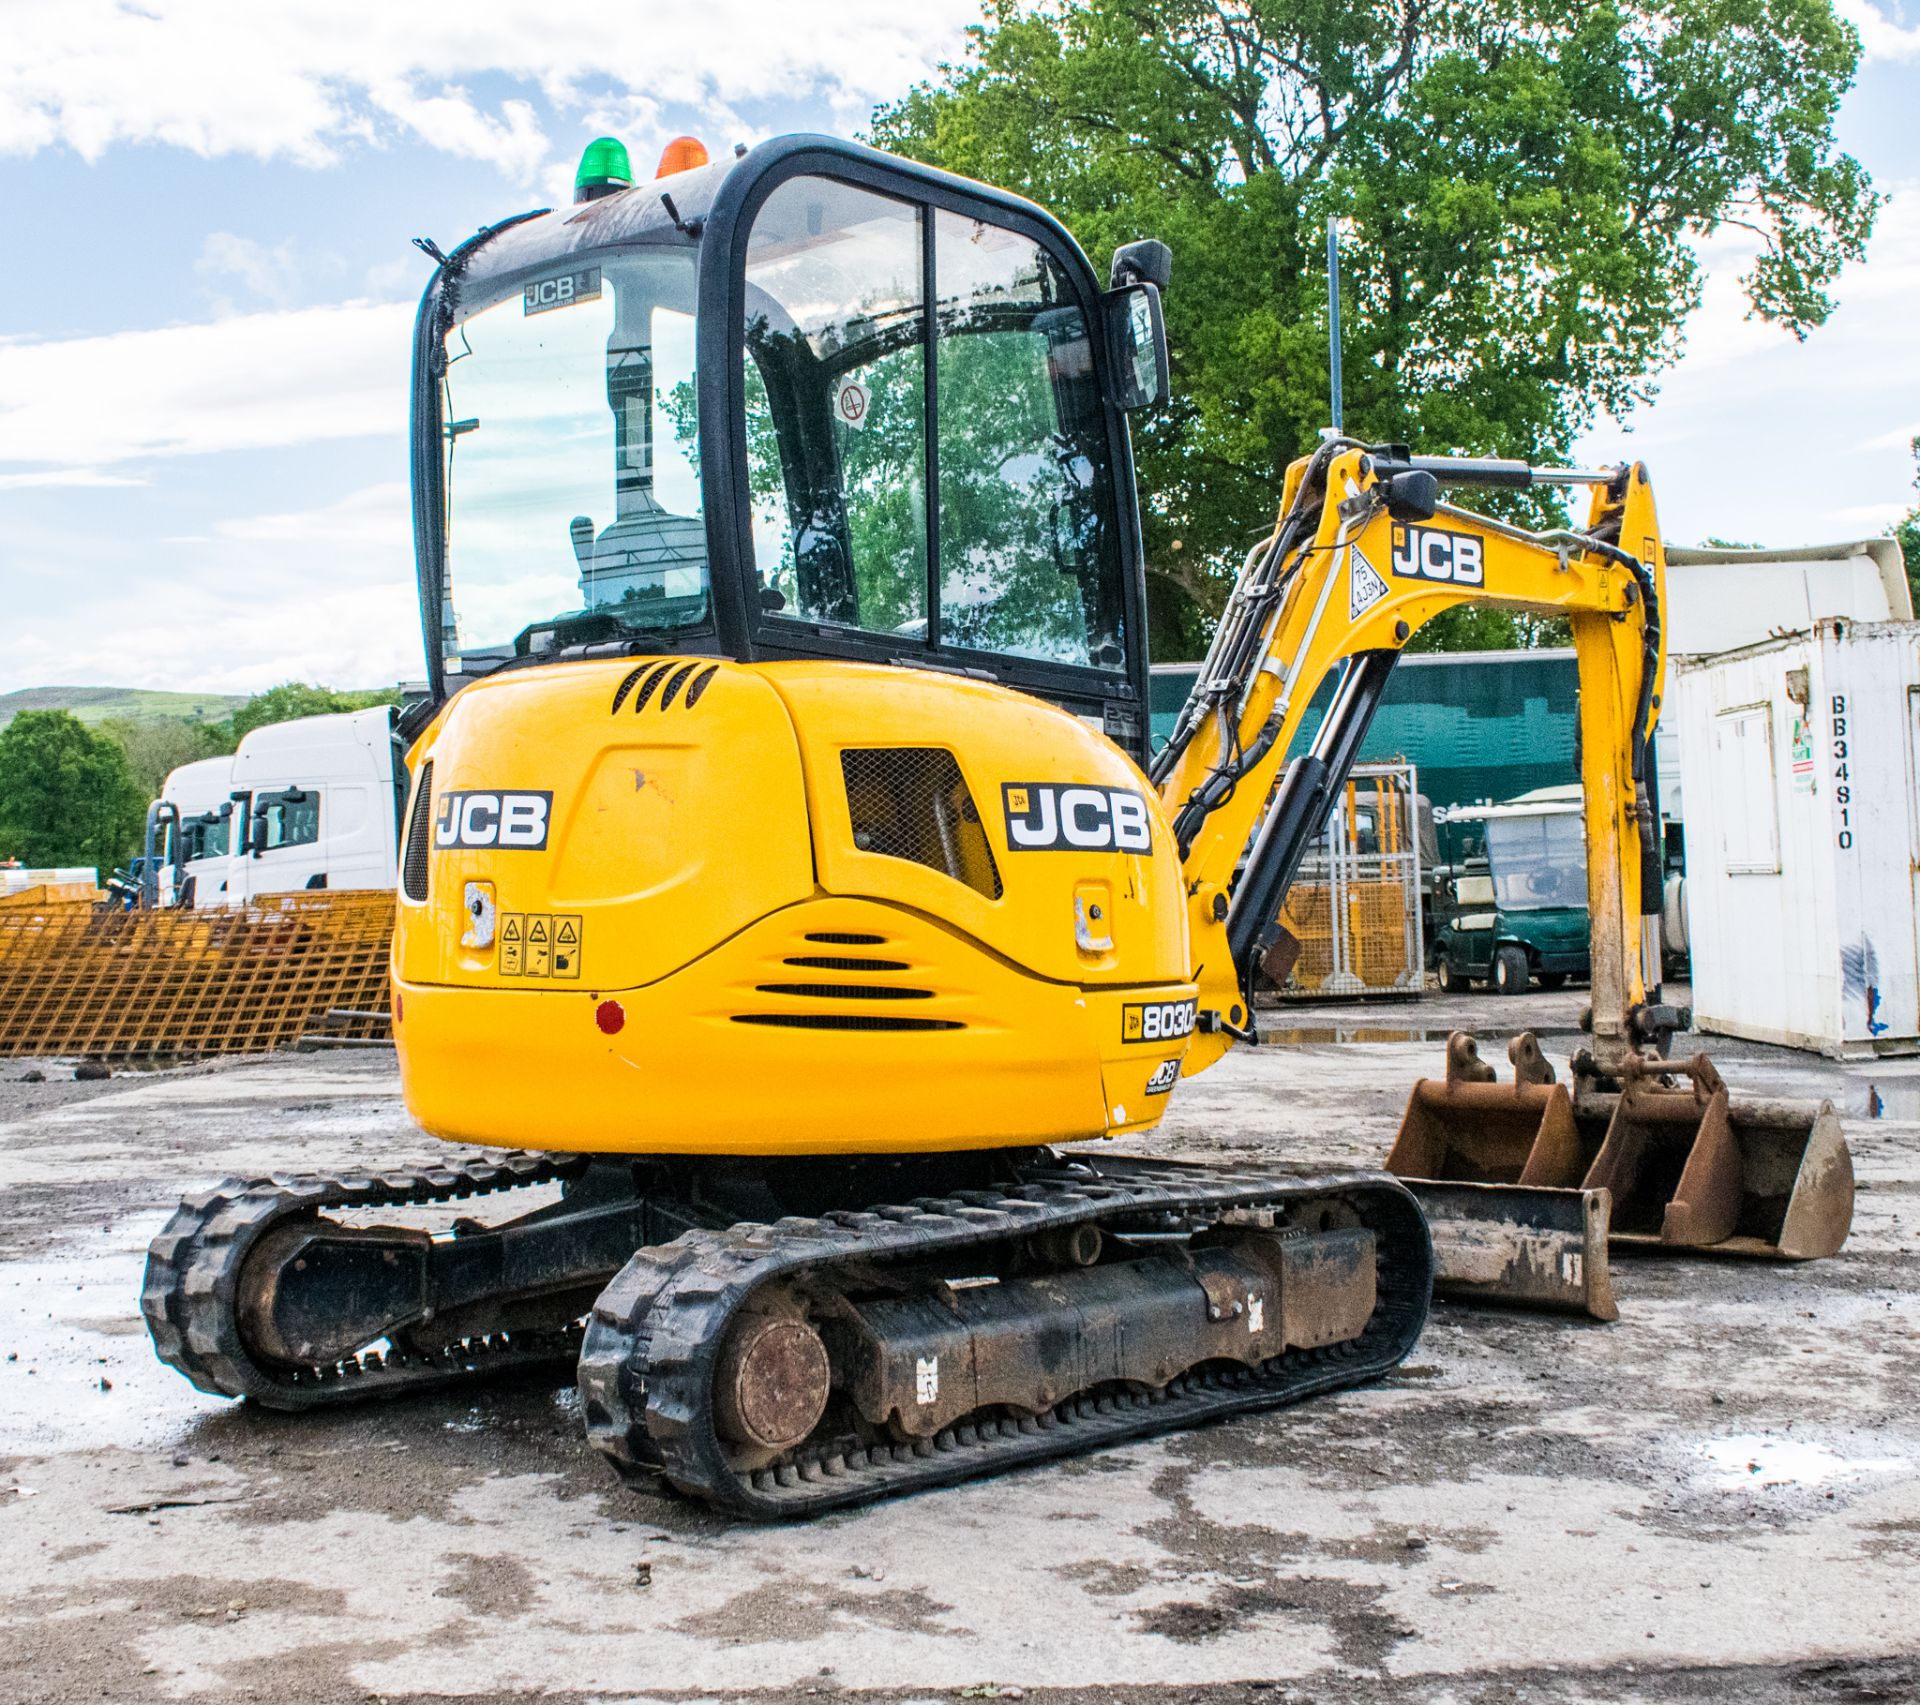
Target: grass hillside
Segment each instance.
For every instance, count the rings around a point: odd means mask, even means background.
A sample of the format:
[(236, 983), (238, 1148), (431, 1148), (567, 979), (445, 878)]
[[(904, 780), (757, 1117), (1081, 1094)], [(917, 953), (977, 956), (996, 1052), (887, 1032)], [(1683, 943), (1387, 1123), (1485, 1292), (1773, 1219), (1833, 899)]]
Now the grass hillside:
[(63, 709), (89, 724), (112, 718), (149, 722), (217, 723), (225, 720), (246, 701), (246, 696), (90, 686), (46, 686), (0, 694), (0, 727), (4, 727), (17, 713), (30, 710)]

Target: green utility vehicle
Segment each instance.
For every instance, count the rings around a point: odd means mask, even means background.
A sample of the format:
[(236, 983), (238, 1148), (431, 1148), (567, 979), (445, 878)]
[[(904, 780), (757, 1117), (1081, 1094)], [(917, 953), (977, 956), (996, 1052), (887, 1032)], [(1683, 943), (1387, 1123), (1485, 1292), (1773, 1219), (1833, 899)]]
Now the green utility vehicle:
[(1448, 825), (1475, 825), (1484, 835), (1485, 862), (1471, 859), (1442, 884), (1445, 892), (1435, 895), (1441, 917), (1431, 957), (1441, 990), (1454, 991), (1485, 980), (1500, 994), (1522, 994), (1534, 980), (1547, 990), (1590, 974), (1586, 865), (1579, 786), (1539, 788), (1502, 805), (1460, 807), (1444, 814)]

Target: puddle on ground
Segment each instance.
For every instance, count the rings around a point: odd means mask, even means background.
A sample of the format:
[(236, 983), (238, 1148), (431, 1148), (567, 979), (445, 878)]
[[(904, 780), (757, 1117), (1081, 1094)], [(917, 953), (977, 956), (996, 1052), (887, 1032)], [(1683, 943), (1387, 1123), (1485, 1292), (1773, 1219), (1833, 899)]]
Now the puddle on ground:
[(1816, 1488), (1869, 1475), (1909, 1472), (1913, 1466), (1909, 1459), (1894, 1457), (1847, 1458), (1826, 1444), (1750, 1434), (1705, 1442), (1699, 1449), (1713, 1470), (1713, 1484), (1723, 1489), (1741, 1488), (1760, 1489), (1779, 1487)]
[(65, 1450), (143, 1446), (176, 1438), (183, 1427), (231, 1405), (199, 1392), (155, 1357), (139, 1307), (146, 1244), (167, 1218), (160, 1212), (122, 1220), (78, 1250), (0, 1264), (0, 1454), (39, 1454)]

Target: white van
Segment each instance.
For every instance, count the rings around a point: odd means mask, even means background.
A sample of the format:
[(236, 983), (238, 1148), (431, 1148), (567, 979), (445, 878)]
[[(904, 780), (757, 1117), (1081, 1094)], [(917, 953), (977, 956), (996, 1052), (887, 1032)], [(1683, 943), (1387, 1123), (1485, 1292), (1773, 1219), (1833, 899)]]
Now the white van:
[(303, 890), (392, 888), (396, 881), (400, 820), (408, 781), (389, 706), (300, 719), (258, 728), (244, 737), (234, 755), (185, 765), (170, 774), (161, 797), (179, 810), (178, 849), (161, 875), (160, 902), (200, 907), (237, 906), (258, 895)]

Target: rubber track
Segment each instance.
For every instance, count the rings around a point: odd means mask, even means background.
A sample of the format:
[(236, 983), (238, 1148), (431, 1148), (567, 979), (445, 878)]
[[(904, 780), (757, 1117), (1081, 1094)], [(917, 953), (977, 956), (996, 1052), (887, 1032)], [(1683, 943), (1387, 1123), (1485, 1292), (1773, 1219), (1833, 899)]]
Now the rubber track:
[[(589, 1437), (623, 1475), (633, 1479), (657, 1468), (681, 1491), (749, 1519), (792, 1519), (1292, 1401), (1378, 1377), (1409, 1353), (1426, 1319), (1434, 1260), (1425, 1222), (1411, 1194), (1385, 1174), (1359, 1173), (1322, 1177), (1118, 1160), (1044, 1168), (1009, 1192), (964, 1192), (905, 1205), (697, 1233), (639, 1251), (599, 1297), (587, 1326), (578, 1373)], [(1055, 1226), (1146, 1213), (1302, 1207), (1330, 1199), (1352, 1207), (1375, 1234), (1379, 1301), (1360, 1338), (1322, 1350), (1290, 1350), (1256, 1368), (1191, 1371), (1160, 1392), (1118, 1391), (1081, 1394), (1036, 1417), (987, 1416), (914, 1444), (847, 1445), (844, 1439), (813, 1440), (786, 1463), (746, 1473), (730, 1466), (712, 1422), (714, 1362), (732, 1316), (751, 1293), (772, 1281), (845, 1264), (928, 1260)]]
[(459, 1158), (413, 1170), (229, 1179), (207, 1193), (186, 1198), (150, 1245), (141, 1301), (156, 1353), (203, 1392), (230, 1397), (249, 1397), (275, 1409), (302, 1410), (424, 1390), (538, 1366), (564, 1365), (578, 1350), (580, 1328), (467, 1337), (429, 1352), (365, 1352), (338, 1363), (297, 1368), (254, 1360), (244, 1344), (235, 1311), (239, 1273), (261, 1234), (289, 1219), (340, 1208), (376, 1208), (458, 1201), (563, 1180), (586, 1167), (586, 1157), (518, 1152)]

